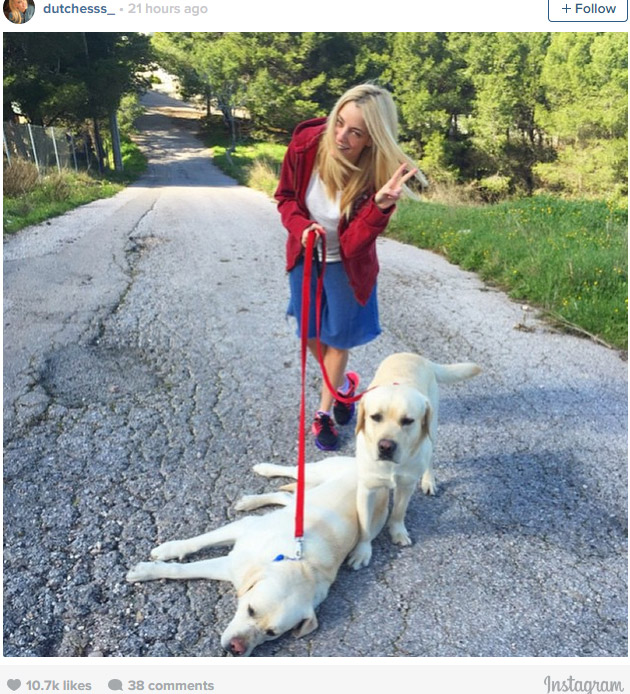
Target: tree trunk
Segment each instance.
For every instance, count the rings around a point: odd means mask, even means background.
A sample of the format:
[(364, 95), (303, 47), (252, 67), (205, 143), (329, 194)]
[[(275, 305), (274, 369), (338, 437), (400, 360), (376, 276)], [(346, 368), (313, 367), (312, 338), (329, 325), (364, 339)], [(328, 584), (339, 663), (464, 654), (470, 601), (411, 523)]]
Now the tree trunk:
[(123, 172), (123, 166), (121, 149), (119, 128), (118, 127), (116, 110), (112, 110), (109, 115), (110, 127), (112, 139), (112, 145), (115, 169), (118, 172)]
[(93, 120), (93, 131), (94, 135), (92, 139), (94, 144), (99, 173), (103, 172), (105, 156), (97, 118), (95, 117)]

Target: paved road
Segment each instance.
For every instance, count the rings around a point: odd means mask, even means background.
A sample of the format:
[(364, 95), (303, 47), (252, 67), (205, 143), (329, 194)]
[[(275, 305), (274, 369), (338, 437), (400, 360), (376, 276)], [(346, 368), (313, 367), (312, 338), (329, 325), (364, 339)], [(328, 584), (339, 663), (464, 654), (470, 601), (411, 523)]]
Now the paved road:
[[(284, 314), (288, 295), (283, 268), (284, 235), (274, 204), (263, 194), (241, 187), (216, 170), (192, 133), (191, 123), (169, 98), (152, 93), (141, 139), (152, 160), (147, 176), (115, 198), (96, 202), (4, 241), (4, 402), (5, 656), (221, 656), (219, 637), (236, 604), (229, 585), (209, 582), (126, 584), (124, 573), (159, 541), (193, 535), (237, 516), (232, 504), (240, 494), (266, 488), (249, 470), (254, 461), (295, 462), (299, 383), (298, 344)], [(524, 319), (520, 306), (434, 255), (384, 239), (379, 242), (382, 337), (353, 354), (352, 365), (368, 380), (381, 358), (394, 351), (418, 351), (437, 361), (475, 360), (485, 368), (480, 378), (443, 389), (436, 471), (441, 490), (436, 498), (413, 497), (407, 520), (414, 546), (396, 549), (383, 537), (376, 542), (372, 565), (357, 573), (344, 568), (319, 612), (320, 629), (304, 639), (285, 638), (258, 648), (258, 656), (621, 656), (627, 654), (627, 365), (619, 354), (585, 340), (555, 332), (530, 315), (527, 332), (514, 327)], [(315, 407), (317, 374), (311, 364), (308, 401)], [(353, 452), (352, 433), (344, 431), (342, 452)], [(312, 460), (322, 456), (309, 443)]]

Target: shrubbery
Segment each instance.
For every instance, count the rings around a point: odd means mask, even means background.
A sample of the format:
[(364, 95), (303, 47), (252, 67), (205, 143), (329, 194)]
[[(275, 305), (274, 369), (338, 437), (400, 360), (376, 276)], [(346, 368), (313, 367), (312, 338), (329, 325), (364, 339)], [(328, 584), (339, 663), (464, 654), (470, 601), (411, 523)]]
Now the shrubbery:
[(11, 166), (5, 161), (3, 169), (3, 195), (13, 197), (25, 194), (33, 190), (38, 183), (39, 177), (39, 173), (37, 167), (29, 161), (14, 157), (11, 161)]

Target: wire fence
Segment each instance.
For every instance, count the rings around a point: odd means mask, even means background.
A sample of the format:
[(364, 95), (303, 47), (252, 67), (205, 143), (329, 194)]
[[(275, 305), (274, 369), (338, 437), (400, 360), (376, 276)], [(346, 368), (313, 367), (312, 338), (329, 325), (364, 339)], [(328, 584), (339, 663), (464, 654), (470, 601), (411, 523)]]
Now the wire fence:
[(20, 159), (32, 162), (42, 175), (56, 169), (60, 171), (64, 169), (85, 170), (98, 169), (98, 161), (93, 151), (90, 135), (86, 132), (79, 135), (73, 135), (60, 129), (52, 127), (46, 128), (30, 124), (23, 124), (8, 122), (3, 122), (3, 133), (4, 157), (7, 165), (11, 166), (13, 159)]

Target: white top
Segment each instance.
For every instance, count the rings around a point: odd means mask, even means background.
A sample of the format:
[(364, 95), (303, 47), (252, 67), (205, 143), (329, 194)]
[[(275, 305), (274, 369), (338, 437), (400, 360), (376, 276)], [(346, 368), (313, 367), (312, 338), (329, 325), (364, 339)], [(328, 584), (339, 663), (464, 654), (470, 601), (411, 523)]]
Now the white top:
[(341, 258), (339, 246), (338, 229), (341, 215), (340, 208), (341, 191), (337, 193), (335, 200), (331, 200), (321, 179), (318, 174), (313, 172), (307, 189), (305, 201), (311, 217), (326, 230), (326, 262), (340, 262)]

